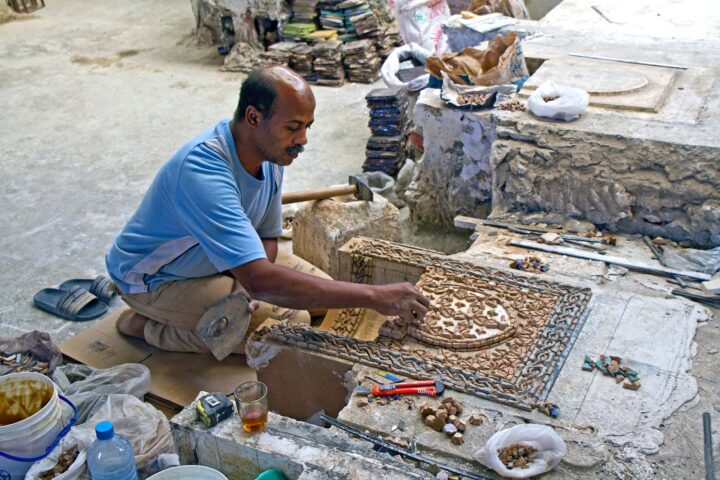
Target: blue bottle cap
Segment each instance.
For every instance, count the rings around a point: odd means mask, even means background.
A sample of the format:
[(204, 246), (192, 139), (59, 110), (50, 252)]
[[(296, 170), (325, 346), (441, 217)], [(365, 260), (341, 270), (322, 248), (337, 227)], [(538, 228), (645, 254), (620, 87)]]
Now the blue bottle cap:
[(102, 421), (97, 424), (95, 428), (96, 437), (101, 440), (105, 440), (110, 439), (114, 437), (114, 428), (111, 422), (107, 421)]

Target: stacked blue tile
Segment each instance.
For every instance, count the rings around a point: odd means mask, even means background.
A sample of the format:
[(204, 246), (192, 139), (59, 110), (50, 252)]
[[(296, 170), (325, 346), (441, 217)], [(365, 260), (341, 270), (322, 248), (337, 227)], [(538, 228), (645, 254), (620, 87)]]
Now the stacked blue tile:
[(409, 128), (407, 90), (403, 87), (374, 89), (365, 98), (370, 111), (369, 127), (373, 133), (366, 146), (366, 159), (363, 166), (363, 171), (380, 171), (392, 176), (396, 175), (405, 160), (405, 147)]

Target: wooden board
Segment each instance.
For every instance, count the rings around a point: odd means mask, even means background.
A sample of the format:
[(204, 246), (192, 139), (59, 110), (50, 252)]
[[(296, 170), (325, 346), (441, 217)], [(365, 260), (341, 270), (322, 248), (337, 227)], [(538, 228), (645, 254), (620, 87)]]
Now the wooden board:
[(256, 379), (256, 372), (245, 364), (245, 355), (231, 355), (219, 363), (211, 354), (179, 353), (162, 351), (140, 340), (120, 334), (115, 327), (116, 320), (125, 309), (121, 309), (108, 315), (74, 337), (61, 344), (60, 349), (65, 356), (77, 362), (101, 369), (125, 363), (139, 363), (147, 366), (151, 373), (151, 387), (146, 399), (157, 406), (166, 414), (176, 413), (191, 403), (199, 391), (231, 393), (238, 384)]

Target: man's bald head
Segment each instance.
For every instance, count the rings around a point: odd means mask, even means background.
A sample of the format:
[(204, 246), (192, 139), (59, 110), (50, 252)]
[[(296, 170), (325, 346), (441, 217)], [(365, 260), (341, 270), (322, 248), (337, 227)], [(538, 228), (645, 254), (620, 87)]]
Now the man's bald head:
[(253, 71), (246, 79), (241, 86), (239, 102), (234, 116), (235, 122), (242, 122), (248, 107), (253, 106), (267, 119), (272, 116), (275, 103), (278, 96), (295, 95), (299, 98), (306, 98), (314, 103), (314, 96), (308, 84), (295, 72), (286, 67), (280, 66), (272, 66)]

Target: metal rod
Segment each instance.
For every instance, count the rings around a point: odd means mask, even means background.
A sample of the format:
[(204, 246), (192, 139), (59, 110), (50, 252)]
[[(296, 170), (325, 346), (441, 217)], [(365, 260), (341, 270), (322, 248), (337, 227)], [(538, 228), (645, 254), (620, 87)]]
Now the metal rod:
[(490, 478), (485, 476), (466, 471), (444, 464), (425, 456), (411, 452), (384, 440), (377, 436), (366, 433), (346, 424), (324, 414), (320, 414), (320, 418), (324, 421), (351, 434), (388, 450), (417, 461), (435, 466), (445, 471), (474, 480), (490, 480)]
[(618, 23), (611, 20), (600, 10), (598, 6), (594, 5), (591, 8), (595, 11), (607, 21), (607, 22), (612, 23)]
[(706, 480), (715, 480), (715, 472), (712, 447), (712, 437), (710, 415), (707, 411), (703, 415), (704, 446), (705, 474)]
[(632, 270), (663, 276), (672, 277), (677, 275), (703, 281), (710, 279), (710, 275), (700, 272), (676, 270), (662, 266), (658, 267), (647, 263), (625, 258), (606, 255), (606, 256), (591, 252), (583, 251), (567, 247), (546, 245), (526, 240), (512, 239), (509, 244), (511, 245), (553, 253), (603, 262), (622, 266)]
[(667, 64), (648, 62), (638, 61), (623, 59), (602, 56), (585, 54), (575, 53), (569, 53), (569, 56), (587, 58), (593, 59), (610, 61), (633, 64), (662, 67), (668, 68), (681, 69), (685, 70), (689, 68), (683, 65)]

